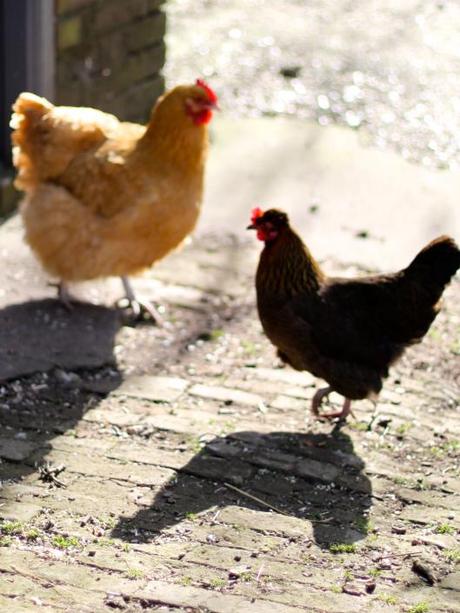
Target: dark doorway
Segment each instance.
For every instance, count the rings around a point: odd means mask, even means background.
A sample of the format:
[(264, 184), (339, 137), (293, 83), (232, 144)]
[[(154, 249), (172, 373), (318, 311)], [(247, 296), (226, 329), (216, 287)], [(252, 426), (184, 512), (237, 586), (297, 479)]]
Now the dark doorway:
[(12, 103), (21, 91), (28, 90), (52, 98), (54, 83), (54, 0), (0, 0), (0, 169), (8, 168), (11, 164), (11, 154), (9, 122)]

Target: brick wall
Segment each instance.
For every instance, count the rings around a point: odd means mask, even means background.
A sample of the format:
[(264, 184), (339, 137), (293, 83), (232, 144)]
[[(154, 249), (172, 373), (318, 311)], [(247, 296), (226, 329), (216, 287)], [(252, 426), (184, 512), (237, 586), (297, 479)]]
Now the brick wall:
[(113, 113), (123, 119), (142, 122), (146, 121), (154, 100), (163, 92), (164, 82), (159, 73), (164, 63), (165, 55), (164, 37), (165, 31), (165, 14), (160, 10), (164, 0), (56, 0), (56, 104), (91, 106)]
[[(122, 119), (140, 122), (146, 121), (155, 100), (164, 91), (164, 83), (160, 73), (165, 57), (164, 35), (165, 31), (165, 14), (160, 10), (164, 0), (55, 0), (56, 56), (55, 103), (80, 106), (91, 106), (113, 113)], [(19, 197), (12, 185), (14, 170), (0, 167), (0, 219), (13, 210)]]

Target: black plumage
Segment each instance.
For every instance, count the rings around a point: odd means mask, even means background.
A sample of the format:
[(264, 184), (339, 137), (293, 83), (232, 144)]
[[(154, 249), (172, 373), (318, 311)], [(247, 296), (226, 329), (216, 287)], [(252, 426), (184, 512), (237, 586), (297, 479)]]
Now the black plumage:
[(442, 236), (429, 243), (405, 269), (392, 274), (375, 275), (351, 279), (326, 276), (298, 235), (291, 229), (286, 213), (274, 209), (264, 212), (258, 210), (253, 216), (250, 228), (256, 229), (260, 239), (265, 241), (256, 276), (257, 305), (261, 322), (267, 336), (277, 348), (280, 357), (297, 370), (306, 370), (327, 381), (330, 387), (319, 392), (312, 403), (316, 414), (322, 397), (333, 390), (346, 397), (343, 411), (334, 415), (346, 416), (350, 409), (350, 400), (371, 397), (379, 393), (389, 368), (402, 354), (407, 346), (420, 341), (428, 330), (440, 308), (439, 301), (445, 287), (460, 266), (460, 251), (452, 238)]

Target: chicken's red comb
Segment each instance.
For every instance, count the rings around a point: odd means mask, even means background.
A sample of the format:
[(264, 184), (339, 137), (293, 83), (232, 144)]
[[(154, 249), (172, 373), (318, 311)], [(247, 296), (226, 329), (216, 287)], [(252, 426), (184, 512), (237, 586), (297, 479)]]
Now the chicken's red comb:
[(251, 213), (251, 222), (253, 222), (253, 223), (264, 214), (263, 210), (261, 208), (257, 207), (253, 209)]
[(215, 103), (217, 103), (218, 98), (214, 91), (207, 85), (203, 79), (197, 79), (195, 84), (203, 89), (204, 89), (208, 96), (210, 102)]

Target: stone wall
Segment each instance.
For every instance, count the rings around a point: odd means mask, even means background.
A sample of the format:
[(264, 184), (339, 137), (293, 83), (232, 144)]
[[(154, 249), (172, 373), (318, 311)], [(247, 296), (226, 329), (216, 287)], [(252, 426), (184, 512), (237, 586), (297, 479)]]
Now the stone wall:
[(147, 119), (154, 100), (163, 92), (164, 84), (160, 72), (165, 60), (164, 36), (165, 32), (165, 14), (160, 10), (164, 0), (56, 0), (56, 104), (92, 106), (114, 114), (126, 120), (143, 122)]

